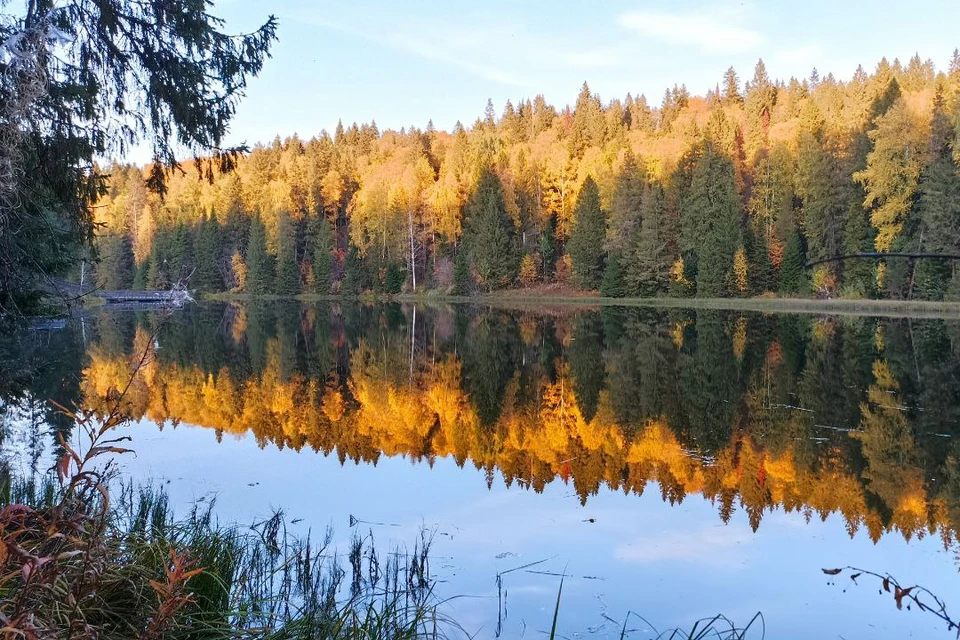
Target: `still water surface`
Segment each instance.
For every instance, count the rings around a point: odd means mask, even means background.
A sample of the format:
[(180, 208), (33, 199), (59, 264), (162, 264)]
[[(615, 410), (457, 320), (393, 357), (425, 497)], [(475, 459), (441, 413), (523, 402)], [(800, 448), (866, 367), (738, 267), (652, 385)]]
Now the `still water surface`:
[[(957, 529), (960, 518), (960, 322), (616, 308), (500, 310), (470, 306), (250, 305), (202, 304), (165, 319), (155, 314), (105, 311), (56, 331), (5, 339), (24, 375), (4, 383), (2, 447), (22, 467), (44, 468), (53, 446), (49, 430), (71, 428), (42, 406), (47, 397), (95, 408), (112, 388), (125, 385), (133, 362), (146, 350), (152, 358), (125, 398), (136, 455), (121, 460), (125, 471), (139, 481), (163, 484), (182, 513), (195, 501), (215, 498), (222, 520), (251, 521), (281, 507), (300, 531), (332, 529), (343, 551), (352, 535), (372, 535), (379, 546), (414, 545), (424, 527), (433, 537), (431, 572), (452, 616), (478, 637), (541, 637), (549, 629), (560, 576), (566, 574), (559, 625), (566, 637), (618, 637), (624, 616), (633, 610), (661, 630), (720, 613), (742, 623), (762, 611), (768, 638), (950, 638), (944, 624), (922, 612), (899, 610), (874, 580), (829, 579), (820, 569), (854, 565), (929, 587), (960, 612)], [(631, 616), (632, 638), (654, 637), (647, 624)]]

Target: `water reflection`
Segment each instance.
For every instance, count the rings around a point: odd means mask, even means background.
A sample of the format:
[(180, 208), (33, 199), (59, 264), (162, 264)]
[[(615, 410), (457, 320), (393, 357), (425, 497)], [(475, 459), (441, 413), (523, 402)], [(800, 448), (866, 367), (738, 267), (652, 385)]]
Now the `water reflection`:
[(673, 505), (697, 494), (712, 502), (723, 523), (742, 508), (755, 532), (773, 509), (801, 512), (807, 519), (841, 513), (850, 536), (864, 528), (875, 542), (891, 532), (908, 539), (936, 534), (945, 546), (954, 544), (960, 511), (960, 474), (957, 445), (960, 380), (959, 325), (943, 321), (744, 315), (725, 312), (612, 308), (580, 312), (508, 311), (475, 307), (212, 305), (193, 309), (161, 323), (151, 315), (104, 314), (88, 333), (78, 398), (90, 407), (127, 381), (132, 365), (146, 349), (153, 357), (126, 395), (127, 410), (136, 418), (196, 424), (223, 434), (253, 433), (261, 447), (308, 449), (374, 465), (384, 456), (402, 456), (432, 465), (439, 456), (485, 470), (488, 484), (499, 470), (507, 484), (542, 491), (549, 482), (570, 482), (583, 504), (604, 488), (637, 495), (652, 489)]

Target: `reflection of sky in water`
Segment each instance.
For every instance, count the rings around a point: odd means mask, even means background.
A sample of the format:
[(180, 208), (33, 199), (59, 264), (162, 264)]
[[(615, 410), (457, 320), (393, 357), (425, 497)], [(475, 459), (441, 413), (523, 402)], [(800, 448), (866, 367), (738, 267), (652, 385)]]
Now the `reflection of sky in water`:
[[(339, 549), (346, 550), (350, 516), (387, 525), (356, 525), (373, 531), (379, 549), (398, 544), (413, 545), (422, 524), (436, 532), (430, 565), (442, 596), (462, 595), (448, 605), (453, 616), (480, 638), (493, 637), (497, 613), (496, 573), (549, 557), (531, 571), (566, 573), (559, 627), (570, 638), (582, 634), (618, 638), (620, 622), (627, 611), (637, 612), (661, 628), (691, 624), (696, 618), (722, 613), (743, 625), (759, 610), (766, 618), (768, 638), (802, 638), (953, 637), (934, 618), (915, 611), (897, 611), (889, 595), (878, 596), (878, 584), (865, 580), (856, 588), (844, 577), (831, 587), (820, 568), (852, 565), (898, 576), (903, 582), (918, 580), (951, 603), (956, 601), (957, 565), (936, 535), (907, 543), (895, 532), (872, 544), (864, 529), (850, 539), (839, 514), (806, 523), (801, 513), (767, 513), (756, 534), (741, 511), (724, 526), (715, 505), (694, 494), (675, 507), (663, 502), (654, 484), (641, 497), (602, 489), (582, 507), (571, 486), (555, 480), (540, 494), (519, 488), (506, 489), (499, 476), (488, 491), (483, 471), (440, 458), (432, 468), (400, 458), (381, 457), (377, 465), (346, 463), (309, 451), (258, 449), (254, 438), (227, 436), (217, 445), (213, 430), (182, 426), (159, 433), (147, 420), (132, 429), (137, 455), (123, 458), (124, 465), (136, 479), (165, 479), (173, 503), (182, 512), (191, 501), (216, 492), (220, 518), (248, 522), (279, 507), (317, 532), (332, 523)], [(504, 576), (507, 616), (504, 638), (538, 637), (549, 630), (559, 577), (517, 570)], [(644, 623), (631, 617), (631, 628), (643, 629)]]

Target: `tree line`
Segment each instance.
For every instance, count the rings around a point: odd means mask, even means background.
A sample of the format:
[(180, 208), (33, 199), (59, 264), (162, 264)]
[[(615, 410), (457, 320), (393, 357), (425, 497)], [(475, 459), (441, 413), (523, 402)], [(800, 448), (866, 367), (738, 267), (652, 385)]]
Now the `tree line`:
[(859, 67), (848, 82), (813, 71), (808, 79), (771, 80), (762, 59), (744, 83), (732, 67), (705, 96), (692, 96), (683, 84), (667, 89), (659, 106), (651, 106), (643, 95), (604, 102), (584, 84), (574, 105), (558, 109), (539, 97), (506, 104), (499, 116), (492, 103), (469, 129), (458, 123), (451, 133), (428, 127), (380, 131), (375, 123), (346, 126), (304, 141), (296, 136), (255, 147), (230, 173), (184, 164), (168, 180), (163, 198), (147, 188), (151, 167), (113, 165), (108, 193), (96, 212), (100, 230), (95, 245), (98, 284), (110, 288), (162, 288), (188, 276), (194, 289), (255, 294), (342, 294), (438, 291), (462, 296), (512, 287), (557, 286), (597, 291), (606, 296), (740, 296), (768, 294), (941, 299), (960, 298), (960, 278), (953, 260), (877, 256), (811, 263), (854, 254), (923, 253), (960, 256), (960, 52), (955, 52), (946, 72), (915, 55), (906, 65), (882, 59), (871, 74)]

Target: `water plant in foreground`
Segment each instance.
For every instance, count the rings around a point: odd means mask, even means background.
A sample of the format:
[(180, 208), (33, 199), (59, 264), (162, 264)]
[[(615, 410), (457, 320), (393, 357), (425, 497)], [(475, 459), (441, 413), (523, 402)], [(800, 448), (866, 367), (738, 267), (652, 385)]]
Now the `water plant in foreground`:
[[(438, 638), (453, 625), (439, 614), (429, 575), (429, 539), (425, 536), (411, 555), (400, 551), (380, 557), (369, 538), (354, 541), (350, 564), (354, 573), (348, 596), (343, 588), (346, 572), (332, 547), (330, 530), (318, 543), (311, 535), (295, 536), (288, 531), (281, 511), (250, 527), (224, 526), (214, 519), (213, 504), (193, 508), (186, 518), (175, 519), (163, 491), (121, 483), (113, 466), (114, 456), (126, 453), (126, 436), (116, 434), (129, 420), (120, 410), (126, 390), (110, 392), (104, 411), (61, 409), (75, 425), (85, 445), (70, 444), (61, 432), (55, 475), (24, 479), (0, 467), (0, 634), (0, 638), (85, 640), (90, 639), (261, 639), (268, 640)], [(147, 359), (147, 350), (134, 368), (134, 377)]]

